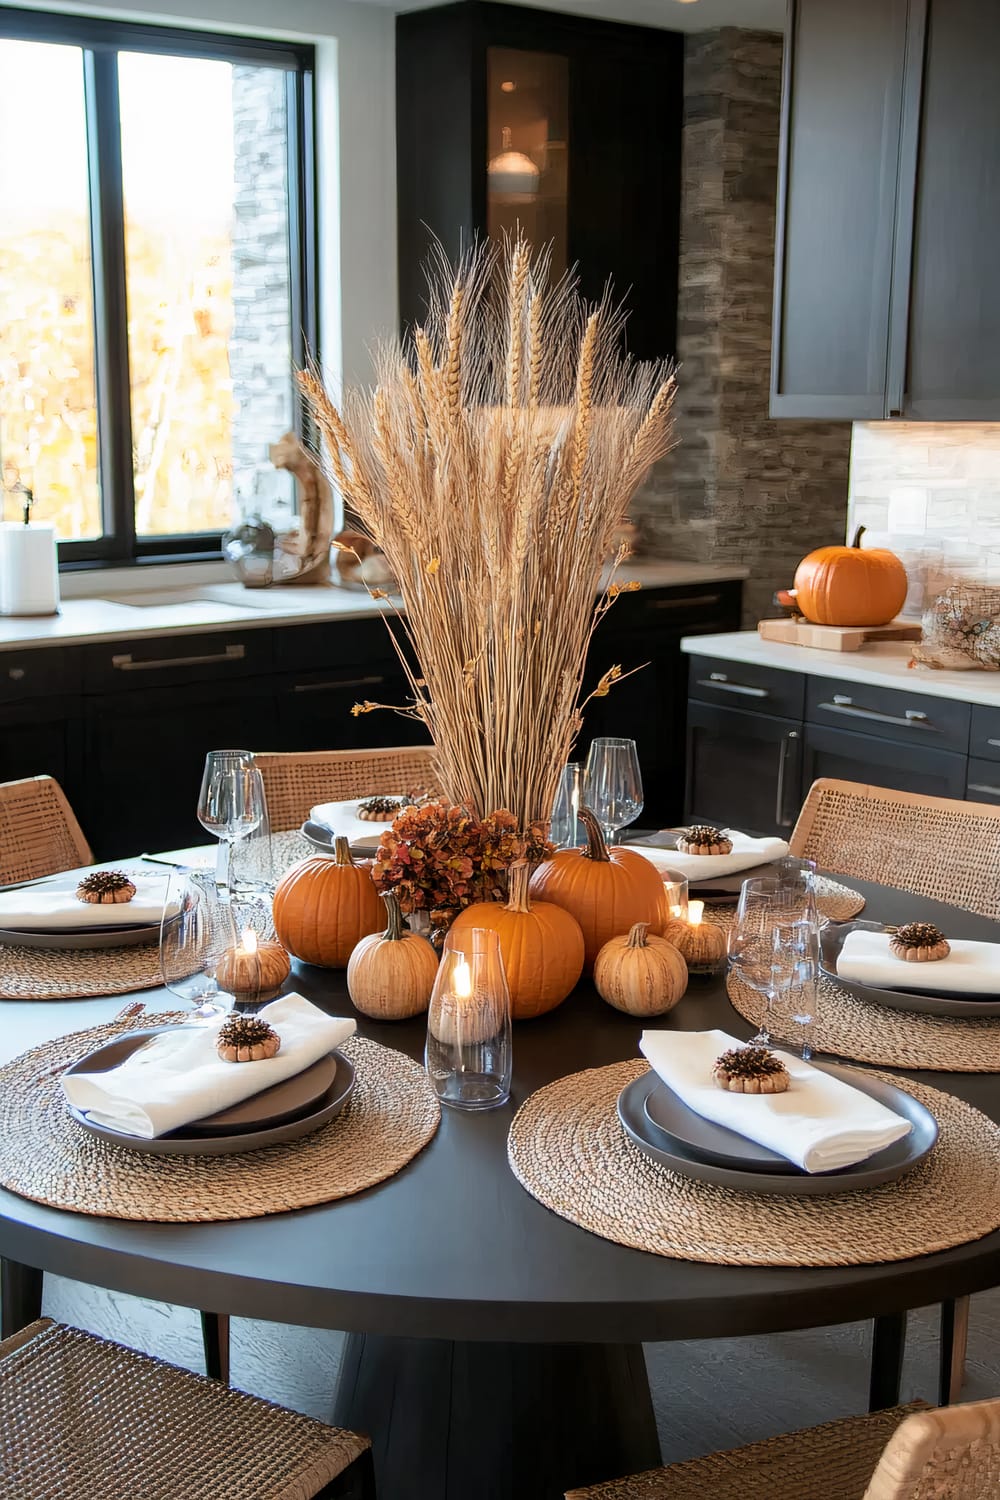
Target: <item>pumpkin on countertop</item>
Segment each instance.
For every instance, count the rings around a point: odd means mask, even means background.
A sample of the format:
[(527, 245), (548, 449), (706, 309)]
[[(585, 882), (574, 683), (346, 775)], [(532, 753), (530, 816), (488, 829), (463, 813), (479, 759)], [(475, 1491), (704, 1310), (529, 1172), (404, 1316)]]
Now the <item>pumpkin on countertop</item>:
[(307, 859), (289, 869), (276, 886), (273, 903), (273, 922), (278, 939), (291, 954), (308, 963), (327, 968), (345, 968), (357, 943), (365, 936), (380, 931), (384, 910), (368, 870), (354, 865), (346, 837), (335, 838), (335, 858), (318, 857)]
[(347, 985), (352, 1004), (363, 1014), (377, 1020), (393, 1020), (411, 1017), (427, 1010), (438, 969), (438, 955), (428, 939), (404, 928), (397, 892), (390, 890), (381, 894), (387, 913), (386, 931), (363, 937), (353, 950), (347, 968)]
[(543, 901), (531, 902), (529, 895), (529, 865), (523, 859), (510, 866), (508, 903), (488, 902), (473, 904), (459, 913), (448, 932), (447, 947), (461, 950), (463, 935), (475, 928), (484, 928), (497, 932), (511, 999), (511, 1013), (514, 1020), (529, 1019), (548, 1012), (564, 1001), (581, 977), (584, 963), (584, 938), (577, 920), (559, 904)]
[(648, 923), (635, 923), (627, 935), (612, 938), (601, 949), (594, 966), (594, 984), (602, 998), (613, 1007), (629, 1015), (647, 1017), (664, 1015), (683, 997), (688, 981), (687, 964), (678, 949), (664, 938), (649, 935)]
[(805, 557), (796, 570), (794, 584), (797, 606), (806, 619), (816, 624), (849, 627), (873, 627), (887, 624), (896, 617), (905, 602), (908, 584), (905, 568), (898, 557), (886, 549), (860, 547), (864, 526), (857, 528), (852, 544), (823, 547)]
[(647, 858), (627, 848), (608, 848), (599, 823), (591, 808), (582, 807), (578, 815), (587, 833), (588, 843), (583, 849), (560, 850), (536, 869), (530, 888), (532, 896), (562, 906), (578, 921), (584, 935), (586, 971), (590, 972), (600, 950), (610, 938), (627, 933), (636, 922), (645, 922), (658, 933), (669, 917), (661, 874)]

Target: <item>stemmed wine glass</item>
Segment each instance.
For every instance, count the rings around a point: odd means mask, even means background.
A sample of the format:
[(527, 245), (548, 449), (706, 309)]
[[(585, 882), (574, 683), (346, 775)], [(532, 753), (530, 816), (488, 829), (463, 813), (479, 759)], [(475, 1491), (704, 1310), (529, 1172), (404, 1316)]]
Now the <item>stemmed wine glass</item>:
[(182, 868), (172, 871), (168, 885), (161, 922), (159, 952), (161, 976), (165, 987), (186, 1004), (194, 1007), (193, 1023), (202, 1024), (230, 1011), (235, 996), (224, 986), (225, 963), (236, 952), (238, 940), (234, 906), (225, 899), (212, 873)]
[(644, 806), (642, 782), (635, 741), (631, 739), (607, 737), (592, 740), (586, 768), (584, 801), (593, 811), (601, 825), (608, 842), (614, 844), (619, 830), (635, 821)]
[(265, 816), (265, 801), (262, 775), (255, 766), (252, 752), (244, 750), (219, 750), (209, 752), (206, 759), (198, 805), (197, 816), (202, 826), (220, 840), (217, 864), (217, 883), (231, 891), (233, 846), (237, 841), (248, 836), (260, 827)]

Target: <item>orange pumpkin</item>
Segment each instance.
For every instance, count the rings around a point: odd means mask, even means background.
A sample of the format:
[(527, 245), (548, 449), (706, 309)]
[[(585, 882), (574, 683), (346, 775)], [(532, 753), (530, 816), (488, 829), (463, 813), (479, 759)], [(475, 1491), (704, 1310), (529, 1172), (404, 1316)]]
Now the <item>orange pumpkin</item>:
[(346, 837), (335, 839), (335, 858), (316, 857), (307, 859), (289, 869), (277, 884), (273, 902), (273, 922), (279, 940), (290, 953), (308, 963), (329, 968), (345, 968), (355, 947), (362, 938), (381, 929), (384, 911), (368, 870), (354, 866)]
[(861, 540), (865, 527), (859, 527), (850, 546), (827, 546), (811, 553), (798, 565), (794, 580), (797, 607), (808, 620), (816, 624), (855, 627), (884, 625), (896, 617), (905, 602), (908, 584), (905, 568), (895, 553), (879, 548), (862, 549)]
[(461, 950), (463, 935), (478, 927), (497, 932), (511, 999), (511, 1013), (514, 1020), (533, 1018), (554, 1008), (566, 998), (581, 977), (584, 961), (584, 939), (578, 922), (562, 906), (549, 902), (529, 902), (529, 868), (526, 861), (517, 861), (510, 869), (508, 903), (490, 902), (472, 904), (461, 912), (448, 930), (447, 947)]
[(662, 878), (654, 865), (635, 851), (622, 848), (608, 849), (597, 818), (589, 808), (581, 808), (579, 815), (589, 837), (586, 848), (559, 851), (537, 869), (530, 886), (531, 894), (542, 900), (551, 901), (567, 910), (578, 921), (584, 935), (586, 971), (590, 972), (602, 946), (611, 938), (627, 933), (636, 922), (645, 922), (658, 934), (669, 917)]

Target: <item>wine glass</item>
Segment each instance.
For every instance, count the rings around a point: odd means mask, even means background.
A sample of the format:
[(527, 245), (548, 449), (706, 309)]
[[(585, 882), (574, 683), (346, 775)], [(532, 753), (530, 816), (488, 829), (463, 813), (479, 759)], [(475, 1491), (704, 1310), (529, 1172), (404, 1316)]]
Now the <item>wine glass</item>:
[(197, 816), (202, 826), (220, 840), (216, 880), (229, 891), (232, 883), (232, 856), (234, 843), (250, 834), (260, 826), (264, 814), (265, 804), (262, 776), (253, 764), (253, 753), (245, 750), (220, 750), (209, 752), (206, 759), (198, 805)]
[(638, 817), (644, 805), (642, 783), (635, 741), (631, 739), (605, 737), (592, 740), (586, 767), (585, 802), (593, 811), (602, 826), (607, 841), (613, 844), (619, 831)]
[(753, 1041), (768, 1045), (774, 987), (775, 929), (783, 924), (802, 922), (815, 931), (817, 927), (813, 892), (803, 881), (790, 885), (774, 877), (751, 877), (742, 882), (735, 918), (729, 933), (728, 948), (730, 968), (742, 982), (762, 996), (762, 1011), (758, 1032)]
[(808, 1060), (812, 1056), (819, 982), (819, 935), (816, 923), (807, 919), (788, 921), (777, 921), (773, 928), (771, 1000), (772, 1012), (776, 1011), (783, 1039), (797, 1047), (803, 1059)]
[(194, 1006), (194, 1023), (202, 1024), (230, 1011), (234, 996), (220, 982), (220, 970), (239, 945), (232, 904), (224, 899), (213, 873), (181, 868), (171, 872), (166, 892), (160, 930), (159, 954), (161, 976), (165, 987), (186, 1005)]

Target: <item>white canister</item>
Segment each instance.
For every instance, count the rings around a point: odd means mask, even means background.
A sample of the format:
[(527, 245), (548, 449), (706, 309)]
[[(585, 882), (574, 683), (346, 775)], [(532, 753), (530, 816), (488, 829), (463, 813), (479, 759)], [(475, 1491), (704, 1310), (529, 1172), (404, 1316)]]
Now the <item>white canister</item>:
[(58, 614), (60, 604), (56, 532), (53, 524), (38, 522), (25, 523), (0, 522), (0, 614), (11, 616), (35, 616)]

